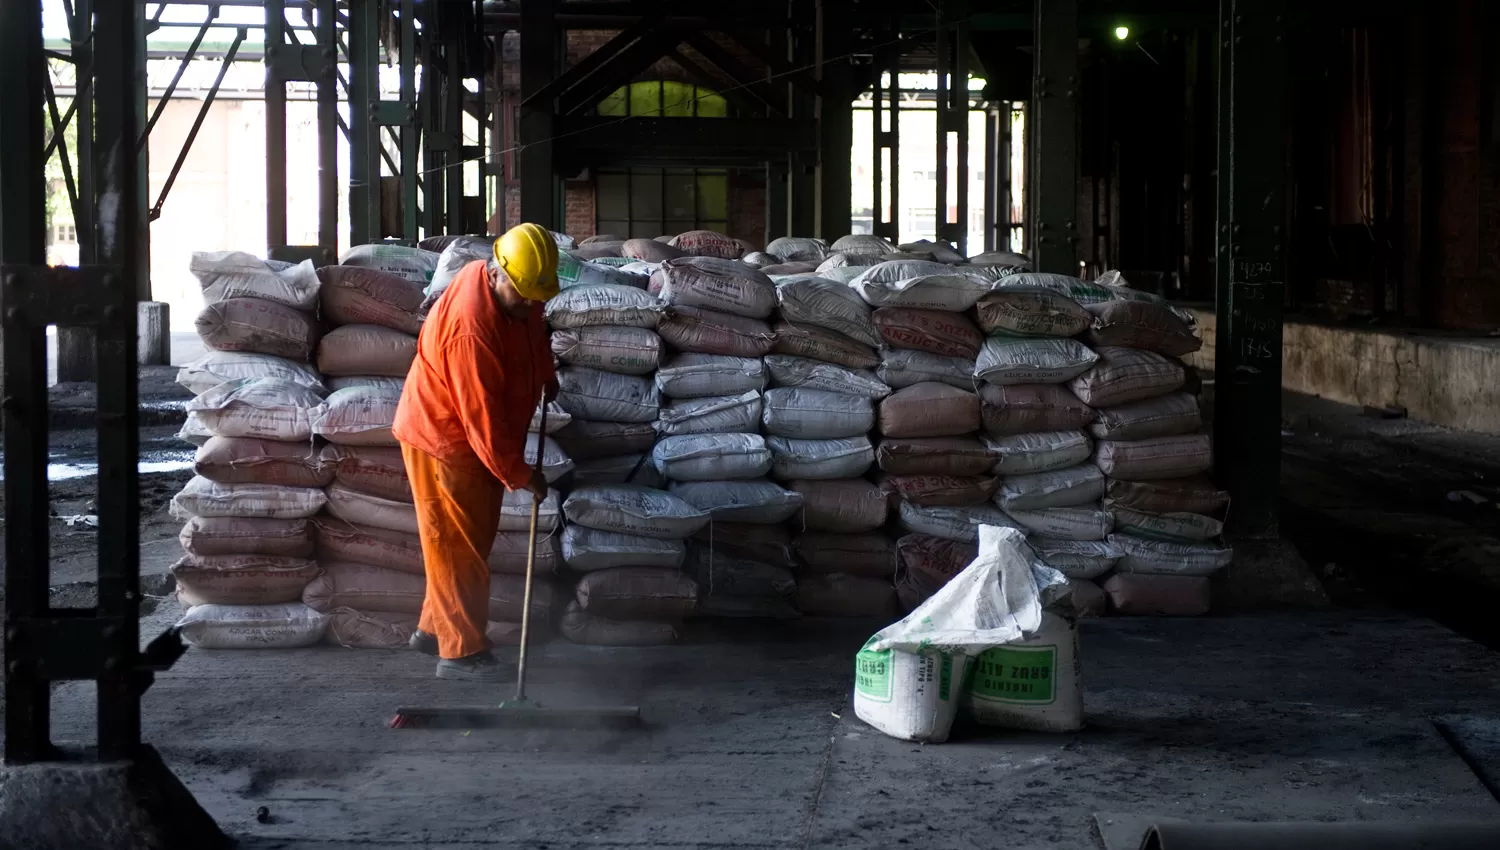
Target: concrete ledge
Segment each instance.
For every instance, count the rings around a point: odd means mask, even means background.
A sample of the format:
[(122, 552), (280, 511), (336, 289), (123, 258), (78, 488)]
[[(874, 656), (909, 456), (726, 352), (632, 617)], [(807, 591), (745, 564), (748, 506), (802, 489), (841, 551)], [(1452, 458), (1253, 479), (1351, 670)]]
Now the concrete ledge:
[[(1500, 383), (1493, 379), (1500, 371), (1500, 339), (1418, 334), (1400, 331), (1346, 328), (1288, 320), (1283, 333), (1283, 388), (1351, 405), (1385, 406), (1393, 404), (1405, 407), (1413, 419), (1462, 430), (1500, 434)], [(1213, 370), (1216, 342), (1216, 315), (1211, 308), (1187, 306), (1196, 317), (1205, 347), (1185, 359), (1193, 366)]]

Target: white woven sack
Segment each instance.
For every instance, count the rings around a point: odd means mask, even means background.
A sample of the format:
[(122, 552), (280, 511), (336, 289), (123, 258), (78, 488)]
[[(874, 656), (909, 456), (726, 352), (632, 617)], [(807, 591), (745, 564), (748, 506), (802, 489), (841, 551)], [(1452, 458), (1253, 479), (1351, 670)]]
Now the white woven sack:
[(666, 482), (647, 454), (630, 454), (597, 458), (575, 463), (573, 483), (576, 487), (630, 484), (659, 489), (665, 487)]
[(984, 295), (994, 288), (993, 283), (940, 263), (916, 260), (893, 260), (871, 267), (849, 284), (871, 307), (905, 307), (960, 312), (970, 309)]
[(655, 376), (655, 384), (661, 395), (676, 399), (737, 395), (750, 390), (759, 391), (766, 387), (766, 372), (761, 358), (738, 357), (697, 353), (682, 353), (672, 357), (662, 364)]
[(413, 503), (398, 501), (354, 490), (337, 480), (325, 489), (328, 513), (337, 518), (358, 526), (368, 526), (413, 534), (419, 533), (416, 509)]
[(1119, 531), (1140, 537), (1178, 542), (1200, 542), (1216, 538), (1223, 533), (1223, 522), (1210, 516), (1186, 512), (1152, 513), (1121, 507), (1111, 507), (1115, 520), (1115, 528)]
[(525, 448), (525, 459), (528, 465), (535, 465), (538, 448), (538, 440), (542, 439), (542, 469), (544, 477), (550, 485), (574, 469), (574, 462), (552, 438), (539, 435), (535, 433), (528, 433)]
[(1132, 441), (1101, 441), (1096, 445), (1095, 462), (1100, 470), (1109, 477), (1132, 481), (1145, 481), (1192, 476), (1209, 470), (1212, 465), (1212, 449), (1209, 435), (1193, 434)]
[(581, 260), (569, 253), (560, 250), (558, 261), (558, 274), (559, 287), (563, 290), (605, 285), (622, 286), (639, 289), (644, 289), (647, 279), (638, 273), (602, 263)]
[(987, 338), (975, 364), (974, 377), (1001, 386), (1025, 384), (1053, 384), (1066, 382), (1089, 370), (1098, 359), (1098, 354), (1076, 340), (1052, 338), (1024, 338), (991, 336)]
[(404, 278), (414, 283), (425, 286), (430, 283), (438, 265), (440, 253), (409, 246), (377, 244), (368, 244), (350, 247), (340, 258), (340, 265), (357, 266), (375, 269)]
[(448, 286), (461, 270), (472, 261), (488, 261), (493, 255), (494, 246), (492, 240), (460, 235), (443, 248), (440, 254), (429, 284), (429, 291), (440, 291)]
[(252, 297), (264, 299), (308, 312), (316, 311), (321, 283), (310, 259), (296, 264), (271, 260), (262, 260), (245, 252), (226, 251), (222, 252), (192, 252), (188, 268), (201, 287), (205, 305), (231, 298)]
[(1014, 520), (1034, 534), (1049, 537), (1081, 541), (1104, 540), (1112, 528), (1113, 520), (1111, 514), (1095, 505), (1076, 507), (1052, 508), (1038, 510), (1007, 509), (1006, 513)]
[(1079, 399), (1090, 406), (1105, 408), (1145, 400), (1170, 393), (1182, 387), (1185, 377), (1183, 366), (1177, 361), (1154, 352), (1113, 346), (1101, 346), (1096, 349), (1097, 361), (1090, 368), (1070, 381), (1070, 388)]
[(801, 508), (803, 501), (801, 495), (765, 480), (742, 480), (734, 481), (673, 482), (668, 490), (696, 508), (708, 513), (714, 522), (734, 522), (758, 524), (773, 524), (786, 521)]
[(665, 307), (659, 299), (640, 288), (620, 285), (595, 285), (565, 289), (548, 301), (545, 308), (545, 317), (552, 328), (578, 328), (604, 325), (655, 328)]
[(705, 481), (756, 478), (764, 477), (771, 467), (771, 455), (762, 436), (753, 434), (702, 434), (664, 437), (654, 446), (651, 459), (666, 478), (677, 481)]
[(804, 357), (790, 355), (774, 354), (764, 358), (767, 371), (776, 385), (782, 387), (794, 387), (853, 395), (878, 400), (890, 395), (891, 388), (879, 380), (871, 370), (849, 368)]
[(775, 307), (777, 298), (774, 284), (758, 269), (739, 261), (700, 256), (688, 256), (663, 261), (653, 275), (651, 288), (665, 304), (697, 307), (755, 319), (766, 319)]
[[(555, 401), (547, 404), (545, 425), (547, 434), (553, 434), (565, 427), (572, 421), (572, 416)], [(528, 427), (529, 433), (535, 433), (542, 428), (542, 416), (541, 405), (539, 404), (533, 415)]]
[(1052, 273), (1028, 272), (1007, 275), (1004, 279), (1006, 286), (1043, 288), (1062, 294), (1083, 305), (1099, 303), (1114, 300), (1117, 296), (1114, 288), (1071, 276)]
[(391, 432), (401, 395), (400, 391), (367, 387), (357, 387), (335, 391), (314, 413), (312, 425), (313, 432), (333, 443), (362, 446), (397, 446), (398, 442)]
[(1138, 440), (1196, 432), (1202, 423), (1198, 399), (1187, 392), (1174, 392), (1162, 396), (1099, 409), (1097, 421), (1089, 426), (1091, 433), (1100, 440)]
[(944, 356), (918, 350), (885, 348), (881, 353), (882, 361), (875, 371), (876, 377), (893, 389), (900, 389), (919, 383), (931, 381), (943, 383), (973, 392), (976, 382), (974, 376), (974, 363), (964, 358)]
[(582, 366), (628, 375), (642, 375), (655, 371), (660, 363), (661, 341), (654, 331), (644, 328), (608, 326), (594, 326), (574, 329), (560, 329), (552, 333), (550, 342), (551, 350), (563, 364)]
[(1122, 550), (1123, 554), (1117, 568), (1123, 573), (1186, 576), (1208, 576), (1229, 565), (1233, 559), (1233, 549), (1209, 543), (1179, 543), (1151, 540), (1126, 534), (1112, 534), (1108, 539)]
[(766, 252), (777, 256), (788, 262), (820, 262), (826, 258), (829, 250), (827, 244), (822, 239), (798, 237), (779, 237), (766, 246)]
[(850, 254), (862, 254), (877, 257), (894, 252), (895, 246), (884, 238), (870, 234), (850, 234), (838, 238), (831, 246), (831, 252), (840, 252)]
[(1037, 632), (1026, 639), (982, 652), (974, 659), (960, 706), (981, 725), (1049, 732), (1073, 731), (1081, 728), (1083, 721), (1081, 676), (1078, 661), (1077, 621), (1046, 611)]
[(578, 487), (563, 502), (563, 511), (571, 523), (588, 528), (665, 539), (681, 539), (690, 536), (709, 522), (709, 515), (678, 496), (658, 489), (632, 485)]
[[(534, 496), (529, 490), (504, 491), (498, 530), (502, 532), (529, 532)], [(558, 527), (561, 518), (560, 495), (556, 489), (549, 489), (547, 496), (537, 507), (537, 529), (539, 533), (550, 533)]]
[(845, 283), (814, 276), (803, 276), (778, 285), (776, 292), (782, 318), (788, 321), (813, 325), (834, 331), (871, 346), (878, 346), (881, 340), (871, 321), (871, 308), (855, 290)]
[(1027, 540), (1040, 560), (1072, 579), (1091, 580), (1104, 574), (1114, 567), (1124, 553), (1112, 540), (1072, 540), (1041, 535), (1033, 535)]
[(334, 376), (327, 378), (326, 382), (329, 392), (335, 392), (342, 389), (359, 388), (372, 388), (384, 390), (393, 390), (398, 393), (404, 391), (405, 377), (373, 376)]
[(819, 277), (848, 285), (872, 266), (865, 264), (850, 265), (845, 261), (839, 259), (848, 255), (835, 255), (827, 260), (816, 269), (815, 274)]
[(659, 567), (680, 570), (685, 559), (686, 547), (682, 540), (656, 538), (587, 528), (580, 525), (570, 525), (565, 529), (562, 539), (563, 560), (570, 568), (582, 572), (625, 567)]
[(996, 498), (997, 503), (1008, 512), (1013, 509), (1028, 510), (1075, 506), (1097, 501), (1103, 496), (1105, 489), (1105, 478), (1093, 464), (1080, 464), (1075, 466), (1051, 471), (1007, 476), (1002, 482), (1000, 491)]
[(897, 526), (904, 531), (934, 536), (965, 543), (977, 542), (978, 536), (978, 527), (984, 525), (1013, 528), (1025, 533), (1026, 529), (1012, 520), (993, 505), (955, 506), (920, 506), (903, 500), (899, 505)]
[(229, 517), (283, 519), (296, 519), (310, 517), (323, 509), (328, 499), (322, 489), (263, 484), (219, 484), (196, 475), (170, 502), (169, 514), (175, 519), (185, 521), (192, 517)]
[(674, 435), (708, 433), (756, 433), (759, 427), (762, 405), (760, 393), (753, 390), (738, 395), (696, 398), (673, 401), (661, 407), (658, 420), (655, 424), (657, 432), (664, 435)]
[(996, 459), (992, 472), (997, 475), (1011, 475), (1051, 471), (1083, 463), (1092, 454), (1092, 441), (1081, 431), (1058, 431), (1015, 435), (997, 438), (985, 436), (981, 438)]
[(764, 394), (762, 421), (768, 434), (779, 436), (813, 439), (848, 438), (868, 433), (874, 425), (874, 406), (870, 399), (851, 395), (793, 387), (768, 389)]
[(175, 624), (187, 645), (203, 649), (285, 649), (305, 647), (321, 642), (328, 626), (328, 615), (316, 611), (302, 602), (270, 605), (222, 605), (212, 604), (193, 606)]
[(649, 422), (657, 419), (660, 395), (650, 378), (618, 374), (581, 367), (565, 367), (557, 371), (560, 390), (556, 401), (573, 417), (593, 421), (628, 422)]
[(289, 442), (310, 440), (314, 432), (312, 421), (323, 400), (313, 389), (288, 381), (272, 378), (249, 378), (223, 383), (200, 394), (186, 404), (186, 410), (210, 436), (251, 437)]
[(874, 449), (867, 436), (823, 440), (803, 439), (772, 436), (765, 439), (773, 458), (771, 474), (777, 479), (789, 481), (799, 479), (818, 480), (862, 477), (874, 461)]
[(197, 395), (228, 381), (252, 378), (272, 378), (290, 381), (320, 393), (325, 391), (325, 386), (318, 373), (307, 364), (276, 356), (247, 352), (209, 351), (203, 356), (180, 369), (176, 377), (177, 383)]

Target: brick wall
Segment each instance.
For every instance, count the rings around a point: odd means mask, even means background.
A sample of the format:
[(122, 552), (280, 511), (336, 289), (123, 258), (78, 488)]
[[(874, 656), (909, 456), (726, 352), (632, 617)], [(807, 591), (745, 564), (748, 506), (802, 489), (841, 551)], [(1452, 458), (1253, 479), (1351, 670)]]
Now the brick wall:
[(577, 239), (581, 239), (596, 234), (595, 188), (592, 182), (571, 182), (565, 185), (565, 233)]

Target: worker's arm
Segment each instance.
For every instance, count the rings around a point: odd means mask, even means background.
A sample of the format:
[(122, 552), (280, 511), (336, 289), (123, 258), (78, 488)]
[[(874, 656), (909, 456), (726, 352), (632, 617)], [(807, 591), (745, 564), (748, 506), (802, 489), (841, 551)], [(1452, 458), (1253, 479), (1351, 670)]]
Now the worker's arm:
[[(446, 359), (448, 366), (448, 381), (471, 448), (490, 471), (510, 490), (526, 488), (532, 476), (532, 469), (525, 456), (527, 429), (536, 401), (518, 398), (525, 392), (515, 392), (515, 381), (508, 381), (500, 353), (473, 335), (462, 335), (450, 341)], [(529, 386), (523, 380), (519, 387)]]

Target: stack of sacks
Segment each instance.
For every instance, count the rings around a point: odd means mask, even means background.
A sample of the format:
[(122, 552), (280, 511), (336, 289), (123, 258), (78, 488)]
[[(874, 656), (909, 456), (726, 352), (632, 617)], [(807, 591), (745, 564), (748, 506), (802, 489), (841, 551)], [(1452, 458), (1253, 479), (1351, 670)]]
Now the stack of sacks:
[(384, 244), (367, 244), (352, 247), (341, 255), (339, 265), (369, 269), (401, 277), (420, 289), (427, 287), (432, 281), (439, 265), (440, 253), (418, 247)]
[(1115, 573), (1103, 583), (1114, 608), (1124, 614), (1202, 614), (1209, 608), (1208, 576), (1231, 563), (1232, 550), (1218, 542), (1228, 498), (1204, 477), (1213, 464), (1209, 437), (1202, 433), (1197, 397), (1183, 390), (1187, 370), (1176, 358), (1197, 350), (1201, 345), (1191, 325), (1169, 306), (1150, 296), (1100, 281), (1114, 298), (1085, 305), (1096, 321), (1086, 336), (1100, 357), (1094, 368), (1071, 382), (1075, 395), (1097, 409), (1097, 420), (1089, 427), (1097, 440), (1093, 461), (1106, 479), (1105, 506), (1114, 516), (1114, 532), (1107, 540), (1118, 556)]
[(180, 623), (187, 643), (204, 648), (285, 648), (319, 642), (328, 626), (326, 616), (301, 603), (306, 587), (320, 578), (310, 517), (323, 508), (326, 500), (322, 488), (332, 478), (332, 470), (323, 465), (313, 444), (312, 420), (322, 399), (313, 389), (276, 378), (246, 378), (224, 383), (200, 394), (187, 405), (194, 423), (205, 437), (195, 459), (196, 477), (171, 501), (170, 514), (185, 522), (179, 538), (186, 555), (172, 567), (179, 601), (187, 611)]
[(696, 583), (682, 572), (687, 550), (684, 540), (708, 524), (709, 516), (668, 492), (635, 485), (619, 484), (577, 487), (562, 504), (569, 523), (562, 537), (562, 555), (569, 569), (582, 575), (561, 622), (564, 636), (577, 643), (604, 645), (655, 645), (674, 641), (679, 622), (694, 611), (699, 597)]
[(399, 394), (416, 352), (417, 337), (423, 321), (423, 291), (420, 286), (400, 276), (365, 267), (340, 265), (320, 268), (322, 315), (331, 330), (322, 337), (317, 348), (317, 367), (334, 393), (357, 389), (381, 389)]

